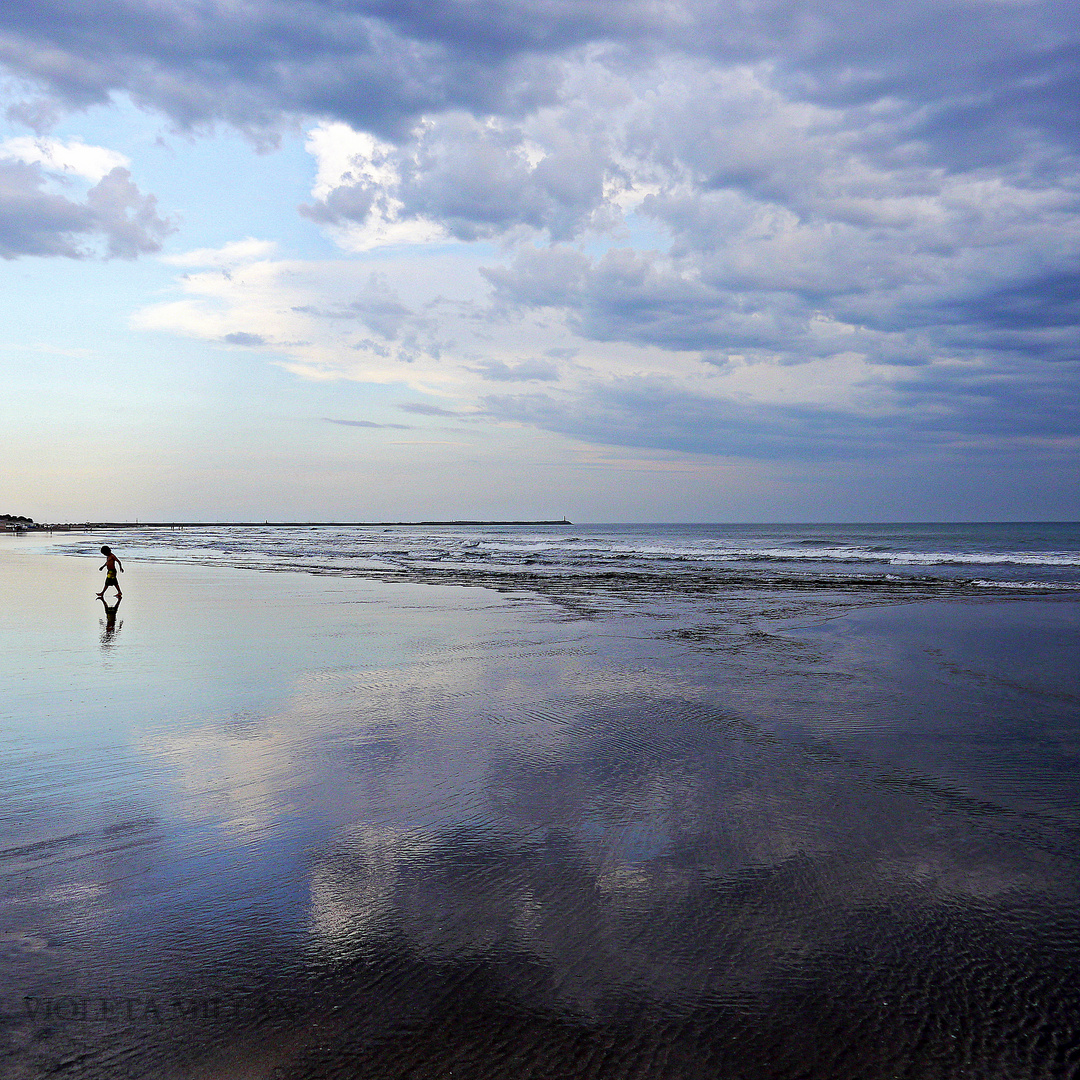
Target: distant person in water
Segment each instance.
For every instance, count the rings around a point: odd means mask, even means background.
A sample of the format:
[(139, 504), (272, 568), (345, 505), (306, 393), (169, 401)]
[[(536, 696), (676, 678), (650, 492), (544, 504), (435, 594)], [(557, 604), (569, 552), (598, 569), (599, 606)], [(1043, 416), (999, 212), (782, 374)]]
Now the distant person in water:
[(104, 592), (111, 587), (115, 588), (118, 602), (123, 597), (118, 583), (117, 572), (124, 572), (121, 562), (112, 552), (109, 546), (101, 546), (101, 553), (106, 556), (106, 561), (100, 569), (106, 570), (106, 579), (102, 590), (97, 595), (97, 599), (103, 599)]

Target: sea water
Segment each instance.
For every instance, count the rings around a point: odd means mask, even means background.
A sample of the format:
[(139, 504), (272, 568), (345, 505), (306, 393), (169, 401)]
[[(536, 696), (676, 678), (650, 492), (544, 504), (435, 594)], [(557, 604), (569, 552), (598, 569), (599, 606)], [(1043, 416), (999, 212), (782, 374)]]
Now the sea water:
[[(268, 569), (292, 569), (444, 581), (516, 576), (522, 583), (558, 583), (559, 578), (645, 579), (675, 587), (703, 582), (732, 586), (875, 589), (904, 586), (1012, 590), (1080, 590), (1080, 523), (1034, 523), (714, 525), (709, 524), (497, 526), (406, 526), (228, 527), (148, 530), (127, 528), (116, 538), (133, 557), (182, 559)], [(97, 535), (73, 546), (74, 552), (96, 550)]]

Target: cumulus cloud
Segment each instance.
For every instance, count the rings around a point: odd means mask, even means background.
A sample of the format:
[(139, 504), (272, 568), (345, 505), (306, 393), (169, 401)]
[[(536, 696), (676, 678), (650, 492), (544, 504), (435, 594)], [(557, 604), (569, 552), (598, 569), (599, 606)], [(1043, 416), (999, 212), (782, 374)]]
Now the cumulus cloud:
[(89, 189), (81, 202), (52, 189), (42, 164), (0, 159), (0, 257), (11, 259), (26, 255), (80, 258), (100, 253), (106, 257), (130, 258), (159, 250), (163, 239), (171, 229), (170, 223), (158, 214), (155, 196), (141, 194), (125, 168), (114, 167)]
[(309, 142), (320, 161), (320, 179), (327, 173), (326, 162), (342, 156), (341, 143), (356, 145), (334, 185), (324, 185), (313, 204), (301, 208), (302, 213), (320, 223), (350, 228), (354, 247), (363, 248), (391, 242), (415, 242), (449, 237), (466, 241), (490, 238), (521, 228), (545, 232), (558, 240), (572, 237), (604, 220), (613, 168), (603, 149), (603, 125), (599, 118), (585, 124), (580, 116), (572, 123), (517, 123), (494, 117), (476, 118), (459, 110), (423, 120), (398, 145), (361, 139), (343, 125), (323, 126)]
[(359, 132), (340, 122), (318, 125), (308, 136), (307, 147), (319, 163), (313, 193), (315, 202), (299, 206), (300, 213), (315, 222), (330, 227), (341, 246), (353, 251), (365, 251), (389, 245), (425, 243), (443, 238), (447, 234), (441, 225), (424, 216), (408, 212), (398, 195), (401, 183), (400, 166), (393, 146), (365, 132)]
[[(187, 299), (144, 317), (219, 341), (315, 341), (289, 353), (291, 369), (309, 376), (397, 380), (505, 418), (602, 441), (753, 454), (843, 452), (916, 442), (1067, 438), (1076, 417), (1058, 399), (1075, 397), (1080, 320), (1079, 19), (1067, 1), (915, 0), (898, 8), (856, 0), (754, 2), (724, 8), (694, 0), (561, 3), (392, 0), (210, 3), (195, 9), (127, 0), (119, 6), (15, 2), (0, 13), (0, 60), (32, 95), (13, 109), (41, 126), (53, 107), (81, 107), (121, 92), (188, 128), (223, 120), (265, 137), (287, 123), (305, 122), (318, 176), (302, 213), (354, 254), (391, 246), (434, 252), (487, 243), (485, 276), (451, 298), (438, 281), (406, 298), (404, 284), (357, 272), (331, 284), (327, 267), (284, 267), (265, 247), (193, 253)], [(63, 201), (36, 233), (41, 250), (72, 242)], [(11, 167), (74, 168), (39, 138)], [(492, 382), (544, 382), (544, 394), (489, 396)]]

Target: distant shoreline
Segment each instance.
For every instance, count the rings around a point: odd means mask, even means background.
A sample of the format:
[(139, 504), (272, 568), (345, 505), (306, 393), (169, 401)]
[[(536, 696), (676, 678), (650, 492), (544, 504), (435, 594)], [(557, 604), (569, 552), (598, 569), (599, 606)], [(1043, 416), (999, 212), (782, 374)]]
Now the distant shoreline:
[(92, 522), (30, 525), (19, 531), (75, 531), (159, 528), (306, 528), (416, 526), (546, 526), (573, 525), (569, 519), (557, 519), (476, 520), (470, 519), (406, 521), (333, 522), (321, 521), (262, 522), (204, 521)]

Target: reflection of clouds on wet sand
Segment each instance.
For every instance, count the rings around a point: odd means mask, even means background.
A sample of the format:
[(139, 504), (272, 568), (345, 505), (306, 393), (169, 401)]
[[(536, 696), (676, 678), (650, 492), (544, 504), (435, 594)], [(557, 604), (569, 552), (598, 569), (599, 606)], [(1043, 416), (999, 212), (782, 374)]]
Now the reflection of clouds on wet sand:
[[(272, 826), (279, 817), (295, 811), (337, 824), (369, 811), (381, 821), (425, 822), (429, 813), (451, 822), (468, 816), (467, 805), (486, 797), (486, 773), (492, 757), (533, 753), (558, 759), (582, 696), (575, 683), (596, 677), (586, 669), (581, 678), (562, 664), (570, 652), (561, 646), (544, 648), (541, 642), (525, 656), (486, 642), (467, 650), (437, 654), (411, 665), (384, 671), (310, 673), (293, 680), (293, 694), (276, 710), (260, 717), (226, 717), (173, 733), (143, 735), (138, 741), (139, 752), (166, 765), (159, 773), (174, 789), (171, 808), (185, 820), (217, 820), (230, 829), (248, 833)], [(629, 696), (636, 677), (629, 675), (618, 693)], [(558, 680), (547, 677), (558, 668)]]
[[(699, 727), (661, 734), (665, 725), (679, 725), (679, 701), (638, 699), (637, 707), (620, 715), (605, 705), (598, 718), (581, 699), (557, 747), (531, 744), (525, 749), (487, 745), (469, 781), (473, 813), (455, 821), (400, 820), (398, 828), (352, 826), (340, 829), (314, 863), (311, 884), (311, 929), (316, 949), (338, 957), (367, 955), (400, 934), (415, 954), (436, 958), (527, 954), (548, 966), (561, 1004), (587, 1009), (612, 994), (627, 992), (676, 1001), (748, 994), (791, 974), (792, 967), (833, 950), (866, 911), (989, 903), (1003, 894), (1050, 888), (1049, 867), (968, 821), (945, 827), (937, 805), (859, 781), (843, 763), (826, 764), (793, 748), (767, 747)], [(404, 750), (388, 763), (387, 789), (425, 792), (446, 781), (425, 757)]]
[[(281, 835), (283, 822), (301, 822), (307, 831), (305, 928), (313, 961), (348, 965), (396, 948), (433, 963), (518, 955), (548, 971), (547, 1003), (592, 1012), (621, 994), (674, 1003), (759, 996), (839, 949), (856, 926), (888, 938), (891, 913), (991, 907), (1014, 896), (1061, 891), (1064, 881), (1045, 851), (1026, 847), (1006, 811), (934, 781), (814, 739), (786, 737), (756, 719), (793, 691), (781, 678), (799, 666), (788, 639), (764, 633), (714, 663), (688, 669), (685, 652), (641, 657), (588, 626), (553, 623), (535, 626), (528, 642), (513, 634), (472, 640), (385, 670), (311, 672), (292, 680), (293, 694), (269, 715), (208, 723), (183, 733), (143, 738), (140, 751), (164, 763), (175, 792), (170, 812), (182, 821), (209, 823), (240, 843)], [(802, 702), (806, 715), (829, 699), (829, 683), (850, 709), (854, 675), (820, 666), (814, 698)], [(722, 687), (751, 682), (724, 710)]]
[[(461, 1076), (556, 1076), (590, 1038), (579, 1075), (688, 1078), (745, 1075), (856, 1077), (901, 1074), (901, 1065), (956, 1053), (979, 1075), (1016, 1075), (979, 1046), (980, 1009), (993, 1010), (995, 1031), (1039, 1031), (1044, 984), (1075, 955), (1075, 860), (1052, 816), (1024, 813), (949, 774), (880, 756), (891, 744), (859, 738), (879, 720), (937, 732), (947, 722), (865, 656), (836, 653), (819, 634), (807, 647), (782, 634), (710, 628), (707, 641), (666, 633), (678, 619), (564, 621), (539, 606), (459, 634), (444, 624), (424, 646), (377, 662), (282, 666), (271, 706), (206, 712), (182, 724), (134, 727), (132, 763), (106, 775), (136, 778), (123, 805), (80, 823), (43, 819), (40, 838), (71, 838), (67, 846), (0, 854), (33, 875), (17, 889), (22, 912), (0, 940), (0, 954), (57, 987), (93, 978), (143, 985), (270, 988), (281, 1004), (272, 1041), (255, 1029), (228, 1037), (144, 1032), (131, 1039), (154, 1064), (139, 1075), (168, 1075), (191, 1042), (208, 1075), (391, 1076)], [(95, 1047), (102, 1077), (114, 1061), (106, 1032)], [(548, 1066), (521, 1071), (514, 1055), (522, 1045)], [(965, 694), (964, 675), (951, 672), (950, 704)], [(846, 1073), (828, 1056), (859, 1046)], [(739, 1051), (722, 1069), (710, 1055), (725, 1045)], [(900, 1055), (876, 1073), (864, 1064), (880, 1053)], [(955, 1031), (976, 1032), (958, 1051)], [(814, 1039), (827, 1048), (811, 1069)], [(941, 1016), (929, 1034), (921, 1017)]]
[(270, 829), (284, 815), (297, 809), (288, 796), (293, 783), (291, 768), (299, 744), (295, 734), (270, 723), (259, 725), (259, 730), (237, 730), (237, 726), (227, 721), (173, 735), (144, 737), (138, 745), (141, 752), (168, 762), (168, 782), (173, 789), (169, 803), (170, 816), (179, 823), (215, 822), (229, 834), (240, 836)]

